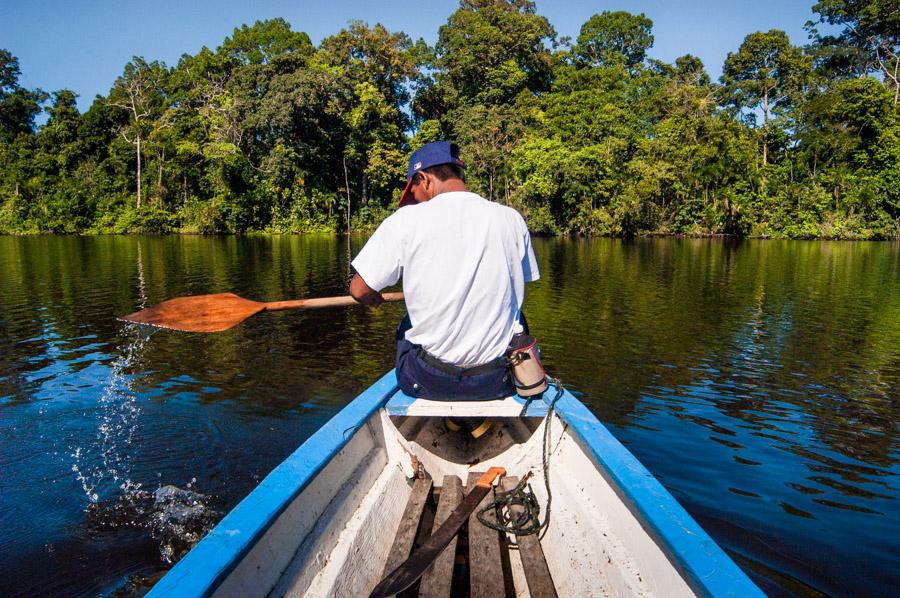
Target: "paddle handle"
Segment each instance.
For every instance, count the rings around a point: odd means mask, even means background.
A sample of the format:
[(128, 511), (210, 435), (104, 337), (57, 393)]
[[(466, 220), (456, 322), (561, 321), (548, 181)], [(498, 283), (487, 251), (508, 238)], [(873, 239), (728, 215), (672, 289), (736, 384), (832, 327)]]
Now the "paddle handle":
[[(309, 309), (346, 306), (354, 305), (358, 303), (352, 296), (339, 296), (337, 297), (316, 298), (303, 300), (293, 300), (270, 302), (264, 304), (264, 311), (273, 311), (297, 309)], [(401, 301), (405, 298), (403, 292), (383, 293), (383, 298), (385, 302), (396, 301)]]
[(485, 488), (490, 488), (497, 477), (501, 477), (506, 475), (506, 470), (502, 467), (493, 467), (480, 476), (475, 485)]

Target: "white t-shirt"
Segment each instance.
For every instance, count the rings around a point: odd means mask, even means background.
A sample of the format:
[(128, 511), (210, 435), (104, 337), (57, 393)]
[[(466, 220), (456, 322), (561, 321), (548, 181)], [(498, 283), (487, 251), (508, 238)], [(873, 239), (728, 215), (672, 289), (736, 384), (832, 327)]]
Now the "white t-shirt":
[(527, 227), (521, 215), (513, 209), (487, 200), (472, 192), (446, 192), (427, 201), (398, 209), (381, 224), (351, 264), (370, 288), (377, 291), (394, 284), (402, 277), (406, 304), (412, 324), (405, 337), (443, 361), (462, 366), (472, 366), (486, 363), (503, 355), (513, 334), (524, 298), (524, 283), (537, 280), (539, 273)]

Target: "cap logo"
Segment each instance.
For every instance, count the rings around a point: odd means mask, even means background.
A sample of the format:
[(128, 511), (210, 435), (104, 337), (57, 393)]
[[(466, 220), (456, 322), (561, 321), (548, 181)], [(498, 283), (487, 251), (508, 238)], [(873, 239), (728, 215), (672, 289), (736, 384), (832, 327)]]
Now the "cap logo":
[(414, 165), (414, 170), (417, 170), (421, 168), (422, 166), (422, 162), (420, 161), (421, 162), (416, 162)]

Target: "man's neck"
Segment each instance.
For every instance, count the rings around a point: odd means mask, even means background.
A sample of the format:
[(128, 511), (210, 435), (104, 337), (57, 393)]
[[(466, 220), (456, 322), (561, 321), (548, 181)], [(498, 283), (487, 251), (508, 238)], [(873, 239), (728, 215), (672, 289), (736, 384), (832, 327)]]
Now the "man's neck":
[(445, 181), (438, 181), (434, 188), (434, 192), (432, 199), (438, 195), (444, 193), (461, 191), (466, 192), (469, 190), (465, 182), (460, 179), (454, 178), (450, 178)]

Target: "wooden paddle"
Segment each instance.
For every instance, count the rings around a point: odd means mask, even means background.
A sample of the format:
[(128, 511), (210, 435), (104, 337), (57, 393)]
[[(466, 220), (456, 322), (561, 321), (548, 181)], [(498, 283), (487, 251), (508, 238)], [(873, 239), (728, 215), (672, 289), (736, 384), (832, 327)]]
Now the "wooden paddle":
[[(217, 332), (227, 330), (239, 324), (248, 318), (260, 312), (296, 309), (308, 309), (354, 305), (359, 304), (350, 296), (344, 296), (270, 302), (259, 302), (246, 299), (232, 293), (180, 297), (165, 301), (159, 304), (119, 318), (125, 321), (147, 324), (170, 329), (191, 332)], [(385, 301), (401, 301), (405, 298), (402, 292), (382, 294)]]

